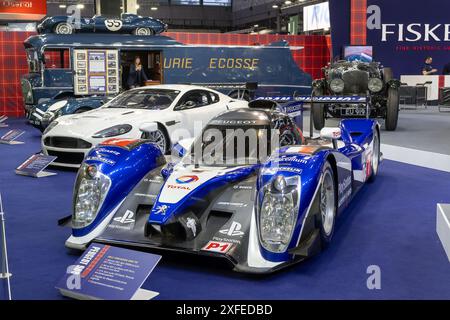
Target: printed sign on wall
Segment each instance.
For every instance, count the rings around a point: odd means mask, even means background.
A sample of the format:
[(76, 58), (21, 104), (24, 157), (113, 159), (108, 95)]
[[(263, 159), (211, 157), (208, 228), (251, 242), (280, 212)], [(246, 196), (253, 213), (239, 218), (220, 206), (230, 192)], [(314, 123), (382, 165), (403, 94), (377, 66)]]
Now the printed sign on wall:
[(94, 94), (115, 94), (119, 92), (118, 61), (118, 54), (117, 50), (102, 50), (76, 49), (74, 52), (75, 70), (74, 85), (75, 94), (79, 95)]

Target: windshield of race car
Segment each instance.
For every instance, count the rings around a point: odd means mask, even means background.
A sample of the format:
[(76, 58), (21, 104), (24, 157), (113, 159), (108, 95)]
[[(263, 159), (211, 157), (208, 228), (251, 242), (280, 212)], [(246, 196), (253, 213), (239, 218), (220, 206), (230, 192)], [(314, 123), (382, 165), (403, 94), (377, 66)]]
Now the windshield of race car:
[(153, 110), (159, 110), (168, 108), (173, 102), (179, 94), (181, 92), (177, 90), (155, 89), (142, 89), (140, 90), (133, 90), (125, 92), (118, 96), (110, 102), (107, 106), (109, 108), (142, 109)]
[(262, 162), (271, 154), (272, 148), (270, 139), (272, 135), (270, 127), (266, 126), (225, 127), (221, 126), (210, 125), (205, 128), (201, 137), (197, 138), (193, 145), (190, 156), (186, 161), (190, 164), (197, 164), (207, 166), (234, 166), (254, 164)]

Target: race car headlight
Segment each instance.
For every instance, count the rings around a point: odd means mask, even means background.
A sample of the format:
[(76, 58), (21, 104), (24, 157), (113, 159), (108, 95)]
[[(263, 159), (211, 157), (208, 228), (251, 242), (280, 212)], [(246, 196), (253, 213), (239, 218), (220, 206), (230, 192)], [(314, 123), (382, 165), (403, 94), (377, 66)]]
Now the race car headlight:
[(96, 133), (91, 137), (96, 138), (103, 138), (112, 137), (124, 134), (129, 132), (132, 128), (132, 126), (127, 124), (122, 124), (124, 125), (117, 125), (100, 131)]
[(95, 219), (102, 204), (109, 190), (111, 183), (110, 179), (105, 175), (99, 172), (94, 165), (83, 164), (78, 174), (75, 186), (74, 199), (74, 204), (72, 220), (72, 228), (82, 228), (87, 226)]
[(381, 79), (377, 78), (370, 78), (368, 82), (368, 87), (371, 92), (378, 92), (382, 90), (383, 88), (383, 82)]
[(283, 177), (277, 176), (273, 181), (271, 186), (266, 186), (264, 196), (261, 205), (259, 219), (260, 238), (263, 247), (272, 252), (284, 252), (287, 248), (289, 244), (295, 227), (298, 209), (297, 202), (298, 201), (297, 186), (289, 183)]
[(46, 128), (43, 133), (43, 135), (47, 134), (48, 133), (57, 125), (58, 125), (58, 122), (56, 121), (54, 121), (50, 123)]
[(331, 92), (332, 91), (336, 93), (340, 93), (344, 90), (345, 84), (343, 80), (338, 78), (331, 80), (330, 85)]

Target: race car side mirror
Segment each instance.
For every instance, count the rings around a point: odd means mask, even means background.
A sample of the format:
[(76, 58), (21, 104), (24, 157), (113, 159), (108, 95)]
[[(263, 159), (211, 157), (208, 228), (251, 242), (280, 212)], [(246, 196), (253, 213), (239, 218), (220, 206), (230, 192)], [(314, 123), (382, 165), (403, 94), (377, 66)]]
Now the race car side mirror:
[(143, 132), (149, 133), (154, 132), (158, 130), (158, 124), (154, 122), (150, 122), (148, 123), (144, 123), (140, 125), (139, 130)]
[(337, 143), (336, 141), (341, 138), (341, 129), (337, 127), (326, 127), (320, 130), (320, 137), (325, 140), (330, 140), (333, 142), (333, 146), (336, 150), (337, 148)]

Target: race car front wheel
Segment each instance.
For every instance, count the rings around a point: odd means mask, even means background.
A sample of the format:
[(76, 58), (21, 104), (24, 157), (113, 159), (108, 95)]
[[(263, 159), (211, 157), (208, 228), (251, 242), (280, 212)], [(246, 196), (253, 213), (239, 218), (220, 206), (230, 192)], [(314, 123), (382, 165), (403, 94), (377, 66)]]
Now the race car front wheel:
[(387, 107), (385, 123), (385, 127), (387, 131), (395, 131), (397, 127), (399, 110), (399, 93), (398, 88), (394, 88), (390, 87), (388, 90)]
[(322, 171), (322, 180), (319, 192), (320, 232), (322, 248), (326, 248), (331, 241), (334, 231), (335, 221), (337, 209), (337, 196), (336, 187), (333, 170), (329, 162), (326, 163)]
[(146, 36), (154, 35), (154, 31), (152, 29), (144, 27), (139, 27), (135, 29), (134, 32), (135, 35)]
[(371, 182), (375, 181), (376, 177), (378, 173), (378, 170), (381, 157), (380, 146), (380, 140), (379, 135), (377, 130), (374, 135), (373, 142), (373, 152), (371, 162), (371, 174), (368, 181)]
[[(316, 130), (321, 130), (325, 125), (325, 107), (323, 103), (313, 103), (312, 101), (311, 106), (311, 112), (313, 119), (314, 126)], [(313, 92), (313, 96), (322, 96), (324, 91), (320, 88), (314, 88)]]
[(54, 30), (56, 34), (72, 34), (73, 32), (73, 28), (71, 24), (64, 22), (57, 24)]

